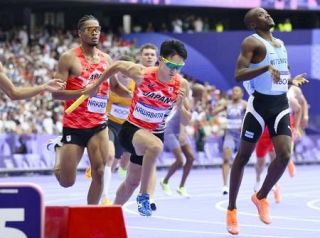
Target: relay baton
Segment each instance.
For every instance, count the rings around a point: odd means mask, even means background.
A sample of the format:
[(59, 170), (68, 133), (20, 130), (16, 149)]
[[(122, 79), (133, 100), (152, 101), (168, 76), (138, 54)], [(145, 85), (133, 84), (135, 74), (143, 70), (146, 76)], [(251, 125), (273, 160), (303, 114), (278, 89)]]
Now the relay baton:
[(88, 95), (81, 95), (78, 99), (71, 104), (65, 111), (66, 114), (70, 114), (71, 113), (83, 102), (88, 98)]

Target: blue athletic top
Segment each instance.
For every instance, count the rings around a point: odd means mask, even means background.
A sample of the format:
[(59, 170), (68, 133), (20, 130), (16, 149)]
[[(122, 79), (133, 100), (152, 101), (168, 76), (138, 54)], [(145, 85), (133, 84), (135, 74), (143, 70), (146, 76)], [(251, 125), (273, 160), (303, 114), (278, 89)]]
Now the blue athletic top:
[(261, 37), (257, 33), (252, 35), (259, 40), (265, 45), (266, 49), (266, 55), (264, 59), (260, 63), (254, 64), (250, 64), (250, 68), (257, 68), (262, 66), (271, 65), (280, 71), (280, 82), (274, 83), (271, 77), (271, 73), (268, 71), (250, 80), (243, 82), (243, 85), (249, 94), (251, 94), (255, 91), (263, 94), (272, 95), (278, 95), (286, 93), (288, 90), (288, 80), (290, 77), (288, 66), (288, 62), (287, 51), (282, 41), (278, 39), (275, 40), (280, 43), (281, 47), (276, 47), (272, 46), (270, 42), (267, 41)]
[(246, 110), (246, 106), (244, 101), (242, 100), (237, 103), (235, 103), (231, 101), (227, 104), (226, 112), (227, 112), (226, 118), (227, 120), (226, 131), (229, 132), (240, 132), (240, 131), (242, 124), (242, 120)]

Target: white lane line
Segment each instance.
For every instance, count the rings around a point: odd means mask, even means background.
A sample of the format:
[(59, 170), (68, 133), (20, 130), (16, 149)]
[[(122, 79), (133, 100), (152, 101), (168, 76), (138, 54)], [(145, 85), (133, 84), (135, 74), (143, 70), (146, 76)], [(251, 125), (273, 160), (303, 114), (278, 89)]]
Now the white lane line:
[[(282, 216), (270, 216), (274, 219), (290, 220), (295, 221), (312, 222), (316, 223), (320, 223), (320, 219), (302, 218), (298, 218)], [(217, 210), (219, 210), (225, 212), (226, 210), (226, 204), (229, 202), (226, 200), (222, 200), (224, 201), (217, 202), (215, 206)], [(258, 215), (253, 213), (245, 212), (238, 211), (238, 214), (240, 214), (244, 215), (257, 217)], [(245, 199), (243, 198), (242, 199), (238, 199), (238, 201), (241, 200)], [(296, 228), (291, 228), (294, 229)], [(244, 198), (246, 199), (248, 198)]]
[(312, 209), (320, 211), (320, 204), (318, 205), (315, 204), (320, 203), (320, 199), (314, 199), (316, 200), (312, 200), (307, 202), (307, 206), (311, 208)]
[[(215, 221), (209, 220), (189, 219), (185, 218), (169, 217), (165, 216), (153, 215), (152, 218), (157, 218), (157, 219), (174, 221), (181, 222), (185, 222), (201, 224), (210, 224), (221, 225), (225, 226), (225, 222)], [(314, 232), (320, 232), (320, 229), (312, 229), (291, 227), (281, 226), (276, 226), (272, 225), (272, 228), (283, 230), (303, 231)], [(140, 216), (137, 212), (130, 209), (129, 206), (135, 204), (135, 201), (130, 201), (123, 205), (122, 208), (124, 212), (135, 215)], [(242, 227), (249, 227), (260, 228), (264, 229), (267, 227), (264, 225), (257, 225), (245, 224), (241, 224)], [(159, 200), (172, 200), (176, 198), (164, 197), (161, 199), (156, 199)], [(217, 209), (222, 211), (226, 211), (226, 209), (221, 206), (219, 207), (216, 206)], [(249, 213), (247, 213), (251, 215), (249, 216), (253, 216), (257, 217), (257, 215)], [(221, 201), (224, 202), (226, 201)], [(283, 218), (278, 218), (281, 219)]]
[[(227, 232), (223, 233), (219, 232), (201, 231), (190, 230), (182, 229), (184, 230), (178, 229), (159, 228), (157, 227), (146, 227), (134, 226), (128, 225), (130, 226), (126, 226), (126, 228), (133, 229), (149, 231), (154, 231), (171, 232), (190, 233), (196, 234), (209, 235), (214, 235), (225, 236), (228, 234)], [(267, 238), (293, 238), (290, 236), (277, 236), (259, 235), (255, 234), (241, 233), (241, 236), (246, 237), (253, 237), (258, 238), (256, 237)]]

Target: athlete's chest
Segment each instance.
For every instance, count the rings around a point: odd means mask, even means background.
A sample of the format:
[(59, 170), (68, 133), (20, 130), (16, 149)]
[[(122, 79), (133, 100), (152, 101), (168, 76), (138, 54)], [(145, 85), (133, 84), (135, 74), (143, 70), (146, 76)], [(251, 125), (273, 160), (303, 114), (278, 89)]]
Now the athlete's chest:
[(138, 98), (143, 101), (152, 103), (156, 103), (170, 106), (176, 101), (179, 91), (179, 89), (180, 85), (178, 81), (174, 80), (171, 81), (167, 83), (163, 83), (159, 81), (154, 80), (146, 79), (142, 84), (137, 87), (135, 93)]
[(84, 60), (75, 59), (73, 66), (71, 69), (69, 74), (70, 74), (73, 79), (81, 81), (81, 83), (85, 85), (92, 81), (99, 79), (107, 67), (107, 63), (103, 60), (101, 60), (97, 63), (96, 64), (92, 64)]

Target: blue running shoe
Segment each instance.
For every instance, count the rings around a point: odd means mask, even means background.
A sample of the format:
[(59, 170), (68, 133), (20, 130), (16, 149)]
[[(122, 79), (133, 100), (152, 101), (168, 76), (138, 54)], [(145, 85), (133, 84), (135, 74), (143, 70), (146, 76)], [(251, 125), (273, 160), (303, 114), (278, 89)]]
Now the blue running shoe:
[(141, 216), (151, 216), (152, 214), (152, 210), (150, 204), (149, 198), (149, 194), (145, 193), (138, 195), (136, 200), (138, 205), (138, 210)]

